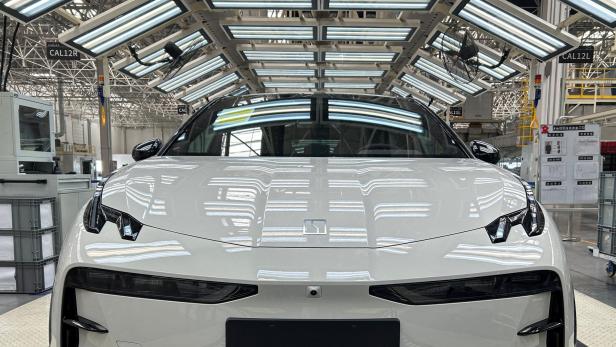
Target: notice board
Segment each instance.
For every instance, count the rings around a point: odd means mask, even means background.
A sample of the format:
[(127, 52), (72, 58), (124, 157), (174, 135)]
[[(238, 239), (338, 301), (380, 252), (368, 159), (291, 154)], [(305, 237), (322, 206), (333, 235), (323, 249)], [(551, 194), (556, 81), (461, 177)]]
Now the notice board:
[(540, 129), (540, 201), (545, 204), (591, 204), (598, 202), (600, 166), (601, 159), (600, 152), (600, 126), (595, 124), (583, 124), (579, 125), (542, 125)]

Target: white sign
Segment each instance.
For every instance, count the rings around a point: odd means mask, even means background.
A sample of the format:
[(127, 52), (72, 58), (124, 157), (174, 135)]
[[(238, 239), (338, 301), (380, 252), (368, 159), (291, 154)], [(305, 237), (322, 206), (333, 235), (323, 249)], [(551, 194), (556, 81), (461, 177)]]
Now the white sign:
[(581, 125), (542, 125), (540, 131), (540, 201), (545, 204), (589, 204), (598, 202), (600, 163), (600, 126), (595, 124), (585, 124)]

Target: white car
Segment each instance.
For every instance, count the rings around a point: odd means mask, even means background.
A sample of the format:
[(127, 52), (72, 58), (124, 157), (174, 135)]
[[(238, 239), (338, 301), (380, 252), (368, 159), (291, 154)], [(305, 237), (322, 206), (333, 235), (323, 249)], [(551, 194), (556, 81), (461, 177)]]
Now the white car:
[(155, 140), (136, 147), (133, 153), (137, 163), (117, 171), (100, 186), (66, 238), (60, 259), (52, 301), (50, 328), (50, 346), (75, 347), (79, 346), (148, 347), (154, 346), (253, 347), (546, 346), (552, 347), (575, 346), (574, 296), (558, 228), (534, 198), (531, 189), (517, 177), (494, 165), (500, 154), (490, 145), (475, 141), (468, 148), (443, 121), (425, 106), (409, 99), (368, 96), (317, 94), (313, 95), (265, 95), (222, 98), (206, 106), (182, 126), (165, 146)]

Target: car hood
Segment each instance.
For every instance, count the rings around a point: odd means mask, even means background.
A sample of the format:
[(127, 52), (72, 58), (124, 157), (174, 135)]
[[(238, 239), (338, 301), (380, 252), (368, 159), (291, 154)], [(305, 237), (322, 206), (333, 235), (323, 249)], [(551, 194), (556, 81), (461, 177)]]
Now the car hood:
[(513, 175), (492, 165), (472, 159), (390, 159), (320, 158), (237, 158), (201, 157), (157, 157), (126, 167), (111, 177), (104, 188), (103, 204), (128, 213), (145, 225), (211, 240), (253, 247), (339, 247), (376, 248), (431, 239), (484, 227), (500, 216), (526, 207), (526, 196), (522, 185)]

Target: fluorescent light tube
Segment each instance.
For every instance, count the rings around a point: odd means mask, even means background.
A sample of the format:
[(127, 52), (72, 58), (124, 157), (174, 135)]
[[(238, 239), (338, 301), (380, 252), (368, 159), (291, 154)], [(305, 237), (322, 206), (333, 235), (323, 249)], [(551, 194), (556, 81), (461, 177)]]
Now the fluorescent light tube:
[(444, 102), (449, 105), (455, 105), (460, 103), (466, 99), (462, 96), (457, 94), (451, 91), (424, 77), (409, 74), (406, 73), (402, 76), (401, 80), (406, 83), (410, 86)]
[(313, 89), (317, 88), (315, 83), (301, 82), (273, 82), (265, 81), (267, 82), (263, 82), (264, 87), (267, 88), (293, 89)]
[(103, 55), (131, 40), (155, 28), (165, 24), (187, 12), (187, 8), (178, 0), (142, 0), (126, 2), (111, 9), (102, 14), (95, 17), (64, 33), (59, 36), (60, 41), (74, 48), (91, 56), (98, 56)]
[(288, 51), (290, 52), (278, 51), (242, 51), (247, 60), (254, 61), (315, 61), (315, 52), (296, 52)]
[(450, 74), (444, 66), (441, 63), (419, 55), (413, 60), (412, 65), (421, 70), (463, 91), (472, 95), (477, 95), (485, 91), (489, 87), (484, 85), (479, 81), (469, 81), (464, 77)]
[(314, 40), (315, 38), (316, 28), (309, 26), (264, 26), (242, 25), (229, 25), (224, 27), (233, 39), (253, 40)]
[[(139, 50), (137, 53), (141, 61), (147, 63), (160, 62), (150, 66), (143, 65), (135, 61), (119, 70), (135, 78), (140, 78), (149, 74), (167, 65), (167, 62), (161, 62), (159, 61), (169, 59), (170, 57), (163, 48), (162, 48), (146, 56), (142, 56)], [(186, 53), (191, 52), (206, 46), (209, 42), (205, 34), (202, 30), (200, 30), (187, 35), (186, 35), (175, 41), (175, 44)]]
[(229, 9), (241, 9), (245, 8), (250, 9), (312, 9), (316, 8), (315, 3), (310, 0), (269, 0), (265, 1), (261, 0), (206, 0), (212, 8)]
[(249, 88), (246, 86), (241, 86), (241, 87), (234, 90), (229, 93), (229, 96), (239, 96), (249, 93)]
[(331, 69), (324, 70), (324, 77), (376, 77), (374, 78), (382, 77), (386, 71), (380, 70), (359, 70)]
[(197, 88), (188, 92), (185, 96), (181, 98), (181, 101), (188, 103), (192, 103), (198, 100), (211, 94), (216, 91), (221, 89), (233, 83), (239, 79), (238, 74), (234, 72), (223, 77), (211, 83), (206, 83), (202, 88)]
[(560, 0), (579, 11), (611, 28), (616, 28), (616, 3), (612, 0)]
[(155, 84), (155, 88), (167, 93), (171, 92), (194, 81), (211, 73), (227, 64), (227, 60), (221, 55), (220, 55), (208, 60), (206, 56), (198, 60), (194, 61), (189, 65), (186, 66), (173, 76), (159, 83)]
[(409, 96), (410, 94), (410, 92), (408, 92), (398, 87), (396, 87), (394, 86), (391, 91), (393, 93), (403, 98), (405, 98)]
[(414, 29), (410, 27), (361, 27), (339, 26), (330, 26), (325, 28), (325, 40), (332, 40), (357, 41), (408, 41), (410, 38)]
[(325, 61), (332, 62), (372, 62), (370, 63), (379, 62), (393, 62), (397, 54), (392, 52), (345, 52), (325, 52)]
[(329, 82), (325, 82), (324, 84), (324, 88), (329, 89), (373, 89), (376, 87), (376, 83), (347, 83)]
[(314, 77), (316, 73), (315, 70), (307, 69), (254, 69), (256, 75), (260, 77), (276, 76), (280, 77), (289, 76), (297, 77), (296, 76), (310, 77)]
[(0, 2), (0, 11), (24, 23), (27, 23), (48, 13), (72, 1), (73, 0), (5, 0)]
[(558, 30), (554, 25), (506, 1), (500, 0), (458, 0), (451, 10), (452, 14), (485, 31), (506, 41), (542, 61), (546, 61), (579, 45), (580, 40), (574, 36), (566, 32)]
[(429, 10), (436, 1), (434, 0), (326, 0), (325, 8), (336, 10), (334, 9), (365, 10)]

